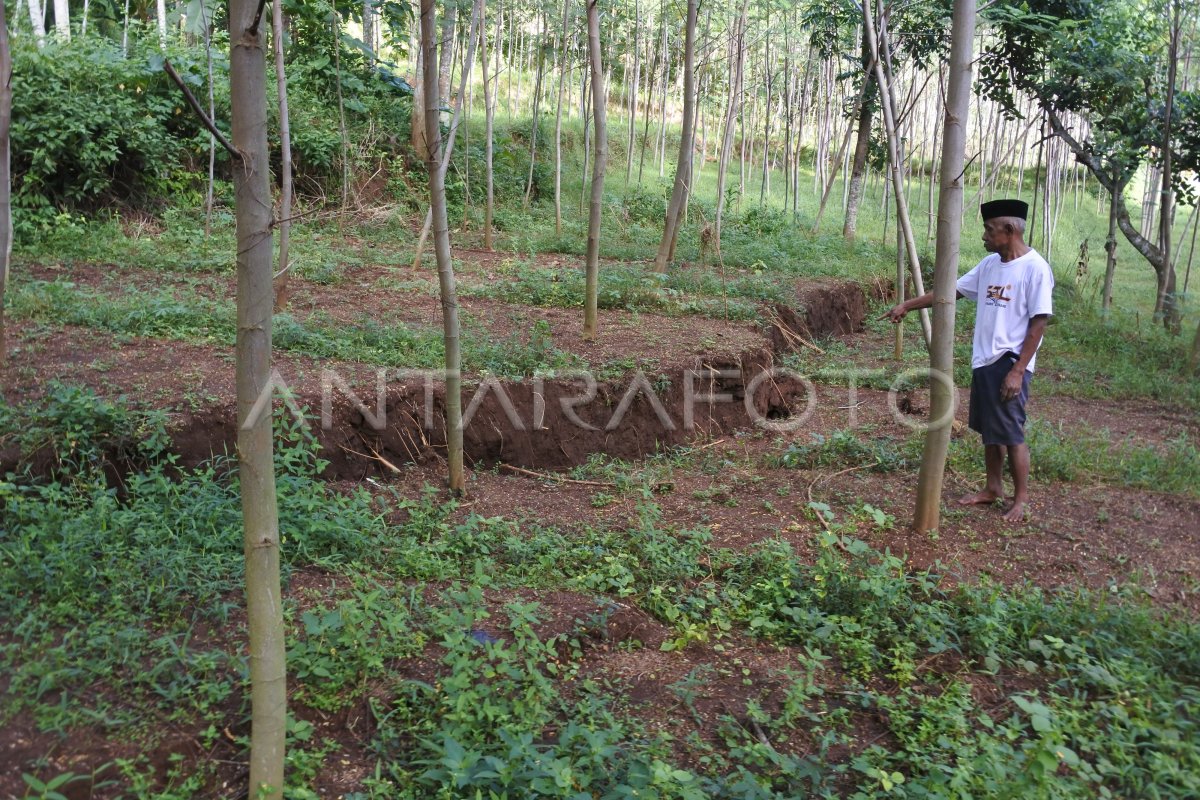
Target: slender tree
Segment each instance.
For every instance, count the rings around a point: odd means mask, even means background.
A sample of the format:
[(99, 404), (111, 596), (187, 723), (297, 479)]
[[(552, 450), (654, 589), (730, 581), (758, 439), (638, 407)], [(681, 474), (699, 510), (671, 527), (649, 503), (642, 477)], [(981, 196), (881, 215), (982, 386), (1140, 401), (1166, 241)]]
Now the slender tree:
[[(889, 148), (889, 164), (898, 222), (902, 229), (908, 254), (909, 265), (917, 295), (924, 294), (923, 280), (920, 270), (920, 262), (912, 232), (903, 186), (902, 171), (903, 167), (900, 155), (898, 137), (895, 121), (895, 102), (891, 84), (884, 71), (884, 65), (880, 56), (881, 44), (878, 40), (872, 11), (869, 2), (864, 2), (864, 28), (875, 65), (875, 76), (881, 91), (881, 103)], [(928, 314), (922, 308), (920, 320), (926, 344), (931, 343), (931, 328)]]
[[(1172, 119), (1176, 88), (1177, 62), (1181, 29), (1180, 20), (1179, 0), (1171, 0), (1168, 4), (1169, 11), (1170, 39), (1167, 61), (1168, 76), (1165, 101), (1163, 129), (1160, 214), (1159, 248), (1162, 256), (1163, 268), (1159, 272), (1159, 284), (1156, 307), (1169, 331), (1177, 336), (1182, 330), (1178, 302), (1174, 297), (1176, 289), (1176, 275), (1171, 253), (1171, 233), (1173, 217), (1174, 195), (1172, 183), (1173, 168), (1172, 155)], [(1172, 308), (1176, 313), (1169, 315), (1163, 313), (1165, 308)]]
[(1102, 313), (1107, 314), (1111, 306), (1113, 290), (1113, 283), (1117, 261), (1117, 240), (1116, 236), (1119, 204), (1119, 194), (1114, 194), (1110, 196), (1109, 225), (1105, 243), (1106, 259), (1106, 267), (1102, 295)]
[(293, 193), (293, 171), (286, 71), (284, 57), (284, 24), (282, 0), (273, 0), (272, 36), (279, 114), (279, 129), (281, 149), (279, 242), (278, 269), (276, 276), (275, 311), (279, 312), (286, 308), (289, 297), (289, 284), (290, 270), (289, 251)]
[(7, 23), (7, 12), (5, 0), (0, 0), (0, 392), (6, 387), (7, 339), (4, 313), (5, 295), (11, 257), (13, 234), (11, 200), (11, 140), (10, 136), (12, 117), (12, 62)]
[(568, 67), (567, 32), (569, 20), (570, 0), (564, 0), (561, 30), (559, 38), (563, 62), (559, 70), (555, 124), (555, 148), (554, 152), (555, 170), (554, 196), (555, 218), (555, 231), (557, 237), (562, 235), (562, 204), (561, 199), (562, 177), (562, 117), (564, 88), (570, 71)]
[[(208, 120), (215, 120), (215, 93), (211, 35), (212, 29), (212, 17), (203, 0), (200, 0), (200, 22), (203, 33), (206, 63), (208, 98)], [(211, 225), (214, 201), (216, 146), (216, 136), (210, 131), (209, 136), (208, 170), (205, 200), (205, 237), (206, 243), (211, 234)]]
[(541, 36), (537, 37), (537, 67), (533, 97), (532, 118), (530, 141), (530, 162), (523, 202), (523, 208), (528, 209), (532, 195), (536, 162), (537, 148), (537, 137), (539, 126), (540, 103), (544, 70), (544, 50), (542, 43), (545, 37), (547, 24), (545, 13), (538, 13), (541, 21)]
[[(45, 10), (41, 0), (28, 0), (27, 5), (32, 29), (34, 33), (36, 43), (39, 48), (45, 46), (45, 23), (44, 18)], [(126, 20), (128, 16), (126, 5)]]
[(582, 335), (586, 339), (594, 339), (597, 335), (599, 251), (602, 217), (603, 191), (607, 161), (606, 95), (603, 84), (603, 68), (601, 53), (598, 0), (585, 0), (587, 13), (588, 46), (591, 80), (592, 107), (595, 126), (594, 150), (585, 270), (585, 311)]
[[(457, 13), (459, 0), (445, 0), (442, 10), (441, 22), (441, 35), (438, 65), (438, 78), (439, 96), (443, 102), (448, 101), (451, 87), (454, 47), (456, 40)], [(445, 122), (444, 106), (439, 106), (438, 116), (440, 122)]]
[(64, 41), (69, 41), (71, 37), (71, 32), (68, 0), (53, 0), (55, 19), (55, 27), (57, 35)]
[[(858, 112), (857, 136), (848, 190), (848, 197), (843, 228), (843, 237), (848, 241), (853, 241), (856, 235), (858, 211), (864, 192), (864, 183), (874, 110), (875, 81), (873, 77), (874, 61), (864, 32), (862, 39), (861, 58), (863, 73)], [(863, 0), (864, 5), (872, 0)]]
[(641, 27), (641, 11), (640, 0), (635, 0), (634, 17), (634, 28), (632, 46), (633, 68), (632, 81), (627, 83), (627, 91), (629, 95), (629, 114), (626, 156), (625, 184), (628, 185), (632, 173), (633, 155), (636, 131), (636, 123), (638, 103), (638, 93), (641, 63), (640, 59), (639, 38)]
[[(413, 90), (411, 106), (410, 127), (410, 146), (416, 159), (422, 161), (427, 161), (429, 157), (424, 116), (426, 105), (424, 95), (424, 76), (425, 66), (423, 49), (419, 43), (419, 34), (414, 30), (414, 40), (409, 43), (415, 54), (413, 61), (413, 79), (411, 83)], [(419, 30), (419, 25), (413, 27)], [(421, 0), (414, 0), (418, 4)]]
[[(864, 77), (854, 107), (862, 111), (856, 115), (859, 120), (859, 134), (857, 147), (863, 148), (861, 167), (859, 163), (859, 153), (856, 148), (853, 163), (854, 169), (859, 171), (856, 178), (853, 173), (847, 189), (845, 217), (843, 235), (849, 242), (854, 240), (857, 224), (858, 205), (861, 201), (865, 182), (867, 148), (869, 144), (871, 121), (873, 117), (866, 98), (867, 93), (874, 85), (874, 79), (867, 81)], [(818, 210), (813, 226), (813, 233), (817, 232), (831, 192), (842, 166), (843, 159), (854, 128), (847, 124), (837, 157), (833, 162), (833, 168), (824, 186)], [(869, 74), (874, 68), (874, 58), (869, 58), (864, 70)], [(863, 132), (865, 123), (865, 143)]]
[(251, 696), (250, 797), (282, 799), (286, 718), (285, 632), (283, 623), (279, 567), (280, 555), (270, 405), (259, 400), (270, 397), (272, 289), (272, 201), (269, 183), (270, 164), (267, 137), (265, 48), (260, 28), (262, 5), (252, 0), (232, 0), (229, 7), (231, 124), (233, 145), (242, 157), (233, 161), (233, 175), (236, 200), (237, 320), (237, 387), (238, 427), (237, 448), (243, 514)]
[(931, 395), (930, 414), (932, 423), (926, 433), (918, 481), (914, 528), (921, 533), (939, 526), (942, 485), (954, 411), (953, 358), (955, 323), (956, 284), (963, 210), (965, 149), (970, 99), (973, 46), (976, 23), (975, 0), (955, 0), (953, 9), (948, 88), (944, 117), (934, 278), (933, 336), (930, 347)]
[[(488, 69), (487, 38), (484, 32), (483, 16), (481, 12), (481, 37), (480, 41), (482, 78), (485, 112), (485, 159), (486, 193), (484, 223), (484, 250), (493, 251), (494, 180), (493, 160), (494, 156), (494, 121), (496, 97), (499, 87), (497, 74), (495, 87), (490, 89)], [(497, 13), (494, 39), (493, 44), (497, 51), (497, 66), (499, 62), (499, 41), (501, 30), (501, 16)]]
[(732, 150), (736, 120), (741, 110), (745, 55), (745, 39), (748, 16), (748, 0), (743, 0), (741, 9), (730, 38), (730, 89), (726, 109), (718, 166), (715, 219), (714, 224), (715, 234), (714, 241), (718, 256), (721, 257), (721, 243), (725, 198), (726, 177)]
[(167, 13), (165, 0), (156, 0), (156, 19), (159, 37), (160, 47), (166, 49), (167, 29)]
[[(441, 103), (437, 72), (427, 68), (423, 75), (424, 82), (426, 138), (429, 156), (427, 162), (431, 212), (433, 223), (434, 247), (437, 261), (444, 333), (446, 375), (445, 404), (449, 490), (454, 494), (462, 494), (465, 488), (463, 461), (463, 432), (461, 397), (461, 343), (455, 280), (450, 247), (438, 113)], [(436, 0), (421, 0), (421, 44), (425, 65), (437, 64), (438, 32), (436, 22)]]
[(363, 0), (362, 5), (362, 20), (363, 42), (371, 53), (368, 58), (371, 63), (374, 63), (375, 40), (376, 36), (375, 23), (375, 15), (374, 6), (375, 0)]
[(342, 175), (341, 198), (341, 214), (338, 218), (338, 226), (340, 232), (349, 206), (351, 187), (350, 141), (346, 120), (341, 61), (341, 42), (340, 19), (338, 12), (334, 10), (329, 14), (334, 55), (335, 79), (341, 150), (341, 169)]
[[(441, 171), (443, 184), (448, 171), (461, 118), (466, 86), (470, 78), (470, 66), (473, 66), (477, 37), (482, 20), (482, 0), (475, 0), (469, 25), (468, 41), (465, 59), (466, 68), (461, 72), (458, 90), (450, 126), (449, 138), (441, 155)], [(415, 248), (412, 269), (415, 270), (419, 268), (424, 250), (433, 222), (434, 211), (432, 205), (428, 210)], [(445, 42), (444, 47), (451, 47), (453, 42)]]
[(683, 72), (683, 110), (680, 145), (672, 194), (666, 215), (663, 234), (655, 260), (655, 267), (660, 272), (665, 272), (671, 255), (681, 222), (684, 203), (692, 170), (692, 158), (694, 147), (695, 87), (695, 40), (699, 0), (688, 0), (685, 28), (685, 42)]

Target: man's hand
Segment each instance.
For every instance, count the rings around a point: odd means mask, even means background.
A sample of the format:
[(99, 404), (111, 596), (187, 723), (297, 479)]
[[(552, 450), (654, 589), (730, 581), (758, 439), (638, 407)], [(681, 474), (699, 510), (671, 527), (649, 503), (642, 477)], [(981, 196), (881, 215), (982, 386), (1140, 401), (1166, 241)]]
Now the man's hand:
[(904, 302), (894, 306), (882, 315), (879, 319), (888, 319), (893, 323), (899, 323), (907, 313)]
[(1013, 368), (1006, 376), (1000, 391), (1000, 398), (1002, 402), (1010, 402), (1018, 397), (1023, 387), (1024, 369)]

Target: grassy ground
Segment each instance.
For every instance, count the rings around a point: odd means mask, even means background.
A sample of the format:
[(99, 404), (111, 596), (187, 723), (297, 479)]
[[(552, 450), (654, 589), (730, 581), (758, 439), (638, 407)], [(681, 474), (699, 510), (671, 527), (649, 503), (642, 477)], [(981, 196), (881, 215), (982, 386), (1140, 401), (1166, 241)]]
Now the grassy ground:
[[(279, 455), (281, 528), (285, 533), (290, 687), (288, 798), (338, 791), (354, 797), (633, 797), (692, 798), (1036, 796), (1058, 797), (1187, 796), (1200, 789), (1195, 671), (1200, 631), (1191, 620), (1159, 616), (1130, 595), (1052, 594), (988, 584), (954, 586), (862, 541), (898, 524), (887, 510), (865, 502), (810, 502), (811, 552), (803, 555), (782, 538), (734, 549), (715, 544), (711, 529), (674, 524), (657, 505), (663, 480), (729, 468), (704, 449), (678, 451), (637, 466), (598, 458), (575, 477), (612, 481), (616, 495), (638, 499), (626, 525), (555, 525), (546, 520), (465, 514), (431, 490), (411, 496), (361, 487), (337, 493), (313, 477), (320, 464), (297, 429)], [(54, 753), (56, 734), (96, 744), (106, 762), (76, 756), (76, 771), (25, 773), (29, 796), (47, 796), (52, 782), (106, 796), (187, 798), (229, 779), (246, 746), (237, 477), (225, 459), (169, 478), (160, 419), (68, 390), (43, 409), (20, 409), (19, 424), (53, 448), (64, 478), (50, 485), (17, 475), (0, 485), (5, 501), (0, 598), (11, 627), (0, 648), (8, 683), (0, 715)], [(779, 453), (788, 469), (835, 469), (862, 456), (844, 443)], [(141, 468), (116, 497), (98, 472), (113, 439), (128, 443)], [(662, 691), (658, 713), (630, 700), (650, 683)], [(664, 679), (620, 669), (628, 658), (650, 664)], [(208, 757), (161, 757), (185, 745)], [(616, 625), (635, 608), (640, 626)], [(884, 471), (896, 464), (873, 453)]]

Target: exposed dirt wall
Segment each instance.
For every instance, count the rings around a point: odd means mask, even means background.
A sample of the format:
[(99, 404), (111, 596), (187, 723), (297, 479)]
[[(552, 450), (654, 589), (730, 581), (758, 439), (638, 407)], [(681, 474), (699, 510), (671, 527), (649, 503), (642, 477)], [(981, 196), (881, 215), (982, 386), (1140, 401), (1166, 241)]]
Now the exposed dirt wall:
[[(696, 360), (659, 371), (630, 373), (620, 378), (591, 384), (582, 376), (516, 382), (472, 381), (464, 389), (464, 414), (470, 414), (464, 430), (465, 455), (469, 465), (488, 465), (500, 462), (531, 468), (555, 469), (579, 465), (596, 452), (631, 460), (699, 436), (713, 436), (786, 418), (805, 409), (809, 395), (802, 382), (774, 370), (772, 353), (766, 347), (735, 357)], [(353, 396), (328, 380), (325, 387), (292, 387), (298, 406), (321, 412), (322, 419), (308, 422), (323, 446), (322, 457), (330, 461), (326, 478), (354, 480), (391, 473), (391, 467), (445, 456), (445, 386), (431, 373), (384, 385), (383, 404), (378, 404), (377, 388), (359, 381), (351, 385)], [(236, 434), (231, 415), (208, 411), (184, 418), (174, 441), (184, 463), (197, 463), (218, 452), (232, 452)]]

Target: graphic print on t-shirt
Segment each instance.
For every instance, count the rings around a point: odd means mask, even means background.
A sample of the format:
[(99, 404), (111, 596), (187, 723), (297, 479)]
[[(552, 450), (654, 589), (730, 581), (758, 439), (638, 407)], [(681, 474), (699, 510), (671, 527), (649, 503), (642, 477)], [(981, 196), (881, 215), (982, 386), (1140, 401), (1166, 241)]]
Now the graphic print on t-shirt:
[(986, 293), (986, 298), (985, 302), (989, 305), (999, 307), (1006, 307), (1011, 301), (1011, 296), (1012, 284), (1005, 284), (1003, 285), (988, 285)]

